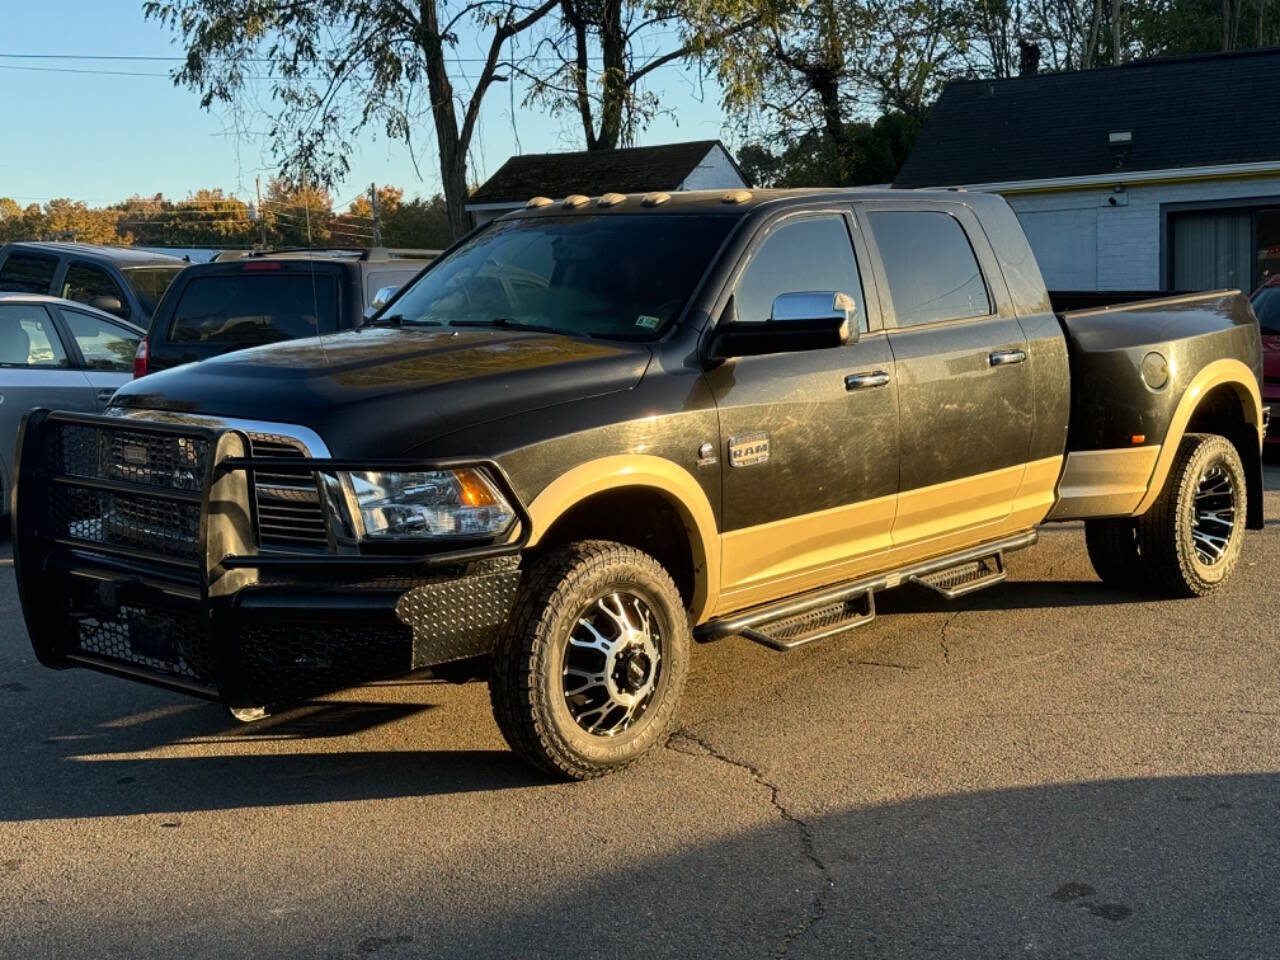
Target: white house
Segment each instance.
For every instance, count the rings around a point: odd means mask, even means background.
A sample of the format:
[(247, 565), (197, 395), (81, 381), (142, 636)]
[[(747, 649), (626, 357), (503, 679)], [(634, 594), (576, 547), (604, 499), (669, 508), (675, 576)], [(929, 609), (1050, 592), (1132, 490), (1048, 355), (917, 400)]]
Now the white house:
[(1234, 287), (1248, 291), (1280, 267), (1280, 126), (1269, 118), (1270, 98), (1280, 86), (1280, 49), (1146, 61), (1095, 70), (951, 84), (940, 98), (916, 146), (894, 182), (895, 187), (954, 186), (1003, 194), (1020, 218), (1051, 290), (1181, 290)]
[(465, 207), (476, 226), (524, 205), (534, 196), (545, 196), (558, 201), (572, 194), (595, 196), (608, 192), (631, 193), (709, 189), (732, 189), (752, 186), (719, 139), (602, 151), (520, 155), (509, 158), (500, 169), (471, 195)]

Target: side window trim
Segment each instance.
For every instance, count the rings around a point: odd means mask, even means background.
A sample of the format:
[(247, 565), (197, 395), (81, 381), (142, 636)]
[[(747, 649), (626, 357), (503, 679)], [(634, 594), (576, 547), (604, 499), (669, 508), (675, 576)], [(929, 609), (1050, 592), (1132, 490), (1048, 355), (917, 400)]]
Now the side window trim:
[(86, 363), (77, 343), (63, 315), (63, 308), (59, 307), (55, 309), (50, 306), (46, 306), (46, 311), (50, 314), (52, 324), (68, 358), (69, 368), (84, 371), (87, 367)]
[[(885, 330), (927, 329), (940, 326), (978, 322), (999, 316), (1014, 317), (1010, 296), (997, 260), (986, 236), (973, 212), (965, 205), (920, 201), (911, 202), (897, 201), (863, 201), (854, 205), (856, 218), (868, 245), (872, 249), (871, 266), (879, 289), (884, 291), (881, 307)], [(968, 241), (987, 292), (990, 309), (987, 314), (972, 317), (943, 319), (920, 324), (900, 325), (897, 321), (882, 257), (866, 214), (874, 212), (940, 213), (954, 218)]]
[[(880, 307), (878, 278), (869, 280), (866, 268), (871, 258), (861, 233), (861, 226), (852, 215), (849, 206), (833, 205), (829, 202), (811, 207), (789, 207), (777, 212), (757, 226), (750, 240), (740, 253), (721, 290), (714, 303), (713, 322), (705, 331), (708, 337), (719, 322), (728, 303), (752, 259), (774, 232), (791, 221), (827, 216), (843, 219), (849, 237), (856, 269), (863, 288), (861, 292), (863, 303), (859, 304), (867, 324), (867, 330), (862, 333), (863, 338), (880, 332), (884, 326)], [(873, 295), (868, 293), (868, 287), (872, 288)]]

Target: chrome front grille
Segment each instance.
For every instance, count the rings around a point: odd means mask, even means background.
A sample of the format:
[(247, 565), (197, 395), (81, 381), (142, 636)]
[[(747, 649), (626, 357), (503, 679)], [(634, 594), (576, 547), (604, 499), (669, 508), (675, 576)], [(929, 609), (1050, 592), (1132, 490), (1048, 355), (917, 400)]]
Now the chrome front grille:
[[(254, 491), (259, 541), (261, 548), (295, 551), (310, 548), (322, 551), (328, 549), (328, 524), (324, 503), (321, 499), (314, 472), (298, 470), (254, 470)], [(267, 458), (303, 458), (308, 454), (301, 442), (284, 436), (250, 432), (251, 456)]]

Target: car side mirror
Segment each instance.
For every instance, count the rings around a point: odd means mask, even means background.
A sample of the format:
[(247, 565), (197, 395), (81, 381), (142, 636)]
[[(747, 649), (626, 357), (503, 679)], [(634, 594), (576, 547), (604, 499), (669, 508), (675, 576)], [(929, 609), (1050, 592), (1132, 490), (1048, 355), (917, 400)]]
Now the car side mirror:
[(127, 316), (127, 311), (119, 298), (112, 296), (99, 296), (91, 299), (88, 305), (100, 310), (111, 313), (122, 318)]
[(365, 319), (370, 318), (388, 302), (395, 294), (400, 287), (396, 285), (388, 285), (378, 289), (365, 311)]
[(785, 293), (775, 299), (770, 318), (765, 321), (727, 321), (717, 325), (712, 351), (715, 357), (723, 359), (737, 357), (823, 349), (841, 346), (857, 339), (856, 304), (851, 296), (837, 291)]

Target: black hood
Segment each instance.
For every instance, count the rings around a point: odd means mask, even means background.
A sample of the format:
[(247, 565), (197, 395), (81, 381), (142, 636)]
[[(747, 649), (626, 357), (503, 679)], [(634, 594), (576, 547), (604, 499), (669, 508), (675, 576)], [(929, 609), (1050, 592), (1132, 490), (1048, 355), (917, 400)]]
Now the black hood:
[(116, 406), (177, 411), (305, 425), (320, 433), (336, 456), (395, 456), (432, 438), (518, 413), (632, 388), (639, 382), (651, 358), (644, 344), (587, 340), (550, 334), (492, 329), (449, 330), (372, 327), (337, 335), (281, 343), (244, 350), (148, 376), (122, 387), (113, 402)]

